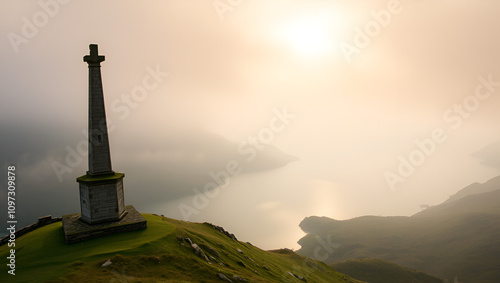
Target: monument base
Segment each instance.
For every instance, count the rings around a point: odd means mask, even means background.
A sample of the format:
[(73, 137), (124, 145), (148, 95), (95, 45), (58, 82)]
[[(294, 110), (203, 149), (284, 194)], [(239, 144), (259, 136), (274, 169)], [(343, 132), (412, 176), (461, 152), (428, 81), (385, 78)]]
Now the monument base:
[(80, 213), (65, 215), (62, 218), (62, 222), (65, 235), (66, 243), (74, 243), (102, 236), (138, 230), (147, 229), (147, 220), (131, 205), (125, 206), (125, 207), (126, 215), (121, 219), (122, 220), (95, 224), (89, 224), (83, 221)]

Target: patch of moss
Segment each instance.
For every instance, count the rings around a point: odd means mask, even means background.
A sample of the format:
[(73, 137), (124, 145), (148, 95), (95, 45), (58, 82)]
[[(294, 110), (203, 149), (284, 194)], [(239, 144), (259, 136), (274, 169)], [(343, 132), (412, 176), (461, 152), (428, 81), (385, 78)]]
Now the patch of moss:
[(88, 182), (103, 181), (119, 179), (123, 178), (126, 175), (122, 173), (117, 173), (115, 172), (114, 174), (98, 176), (94, 176), (86, 175), (88, 174), (78, 177), (77, 180), (79, 182)]

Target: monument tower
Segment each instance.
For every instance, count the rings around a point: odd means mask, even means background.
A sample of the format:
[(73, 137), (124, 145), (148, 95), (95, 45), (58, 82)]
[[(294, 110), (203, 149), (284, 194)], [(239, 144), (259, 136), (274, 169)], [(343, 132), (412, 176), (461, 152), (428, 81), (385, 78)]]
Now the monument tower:
[(63, 225), (67, 243), (75, 242), (99, 236), (134, 230), (145, 229), (147, 224), (146, 219), (131, 206), (124, 206), (123, 173), (116, 173), (112, 169), (102, 83), (101, 76), (101, 63), (105, 60), (104, 56), (98, 54), (98, 48), (97, 44), (90, 44), (90, 55), (84, 56), (83, 61), (88, 64), (89, 72), (89, 98), (88, 107), (89, 111), (88, 122), (88, 170), (85, 175), (78, 177), (81, 213), (63, 216)]
[(88, 62), (89, 74), (89, 93), (88, 142), (88, 165), (89, 169), (86, 174), (76, 179), (78, 180), (80, 191), (81, 219), (90, 224), (102, 222), (120, 220), (125, 215), (124, 202), (123, 182), (124, 174), (112, 172), (106, 117), (100, 68), (100, 64), (106, 57), (98, 55), (98, 46), (93, 44), (90, 47), (90, 55), (84, 56), (84, 62)]

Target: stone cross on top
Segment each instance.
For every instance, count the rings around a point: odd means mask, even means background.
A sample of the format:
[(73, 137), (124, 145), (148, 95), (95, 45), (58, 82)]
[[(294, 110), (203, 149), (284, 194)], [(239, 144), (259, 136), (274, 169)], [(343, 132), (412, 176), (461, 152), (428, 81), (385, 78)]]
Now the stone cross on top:
[(98, 45), (94, 44), (92, 44), (88, 47), (90, 47), (90, 55), (83, 56), (85, 57), (82, 59), (90, 65), (100, 65), (100, 62), (105, 61), (105, 56), (101, 55), (98, 55)]

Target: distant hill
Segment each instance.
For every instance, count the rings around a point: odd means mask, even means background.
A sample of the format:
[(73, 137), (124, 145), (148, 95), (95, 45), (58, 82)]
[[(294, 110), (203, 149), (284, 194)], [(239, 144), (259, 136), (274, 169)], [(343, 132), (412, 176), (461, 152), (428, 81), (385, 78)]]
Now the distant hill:
[[(298, 160), (298, 158), (284, 152), (272, 144), (259, 145), (257, 150), (254, 144), (250, 145), (248, 141), (236, 142), (219, 135), (204, 130), (176, 130), (163, 141), (149, 141), (142, 151), (138, 151), (135, 145), (130, 145), (130, 152), (136, 154), (135, 158), (142, 160), (147, 159), (143, 166), (134, 169), (145, 180), (156, 180), (163, 186), (149, 185), (151, 194), (156, 194), (157, 198), (144, 198), (144, 202), (150, 205), (156, 201), (162, 201), (166, 199), (179, 198), (192, 195), (192, 188), (203, 187), (208, 183), (214, 181), (209, 172), (226, 172), (229, 161), (235, 161), (241, 169), (241, 174), (267, 171), (276, 169)], [(139, 199), (143, 198), (139, 195)]]
[(486, 146), (471, 155), (471, 156), (482, 160), (481, 164), (487, 166), (493, 167), (496, 168), (500, 168), (500, 141), (497, 141)]
[[(148, 187), (150, 195), (157, 196), (153, 198), (140, 193), (132, 196), (136, 200), (135, 205), (151, 206), (157, 202), (161, 203), (168, 199), (179, 199), (193, 194), (193, 188), (204, 188), (208, 183), (229, 181), (223, 177), (213, 177), (210, 173), (216, 176), (222, 172), (231, 178), (227, 168), (229, 162), (236, 162), (240, 174), (263, 172), (276, 169), (298, 160), (298, 158), (288, 154), (271, 144), (266, 145), (262, 151), (256, 149), (249, 145), (242, 147), (245, 154), (238, 153), (239, 143), (227, 139), (222, 136), (206, 132), (191, 136), (184, 136), (172, 137), (161, 150), (144, 153), (155, 161), (145, 163), (143, 167), (138, 169), (133, 173), (145, 180), (144, 186)], [(154, 184), (149, 182), (148, 180), (155, 180)]]
[(482, 184), (480, 183), (474, 183), (457, 192), (457, 193), (449, 197), (449, 198), (446, 202), (454, 201), (462, 198), (466, 196), (471, 195), (489, 192), (493, 191), (498, 190), (500, 189), (500, 176), (496, 176), (498, 177), (493, 178)]
[(325, 260), (328, 264), (348, 259), (377, 258), (389, 261), (452, 281), (457, 277), (459, 282), (476, 282), (487, 283), (500, 282), (500, 190), (493, 190), (498, 177), (480, 185), (470, 186), (458, 193), (453, 199), (429, 208), (410, 217), (385, 217), (367, 216), (341, 221), (320, 217), (308, 217), (301, 222), (300, 227), (308, 234), (299, 241), (301, 248), (298, 253), (303, 255), (314, 256), (319, 243), (328, 243), (333, 247)]
[(367, 259), (347, 260), (336, 262), (331, 264), (336, 270), (352, 277), (358, 279), (371, 283), (443, 283), (442, 279), (414, 270), (386, 261), (378, 259), (368, 258)]
[[(299, 255), (288, 249), (272, 251), (264, 251), (250, 244), (237, 241), (236, 237), (219, 227), (206, 223), (194, 223), (175, 220), (151, 214), (143, 214), (148, 221), (148, 229), (120, 234), (89, 240), (74, 244), (65, 244), (61, 222), (51, 224), (28, 233), (16, 240), (16, 276), (7, 274), (7, 264), (0, 265), (0, 282), (190, 282), (228, 282), (225, 278), (234, 282), (347, 282), (355, 283), (361, 282), (338, 272), (321, 262)], [(10, 248), (5, 245), (0, 247), (0, 258), (4, 259), (4, 264)]]

